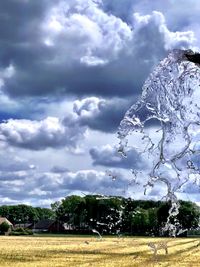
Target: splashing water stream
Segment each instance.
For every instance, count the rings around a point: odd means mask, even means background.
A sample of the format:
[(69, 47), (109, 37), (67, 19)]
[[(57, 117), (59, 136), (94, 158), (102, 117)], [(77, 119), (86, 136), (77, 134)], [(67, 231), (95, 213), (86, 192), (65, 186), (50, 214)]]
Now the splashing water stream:
[(92, 232), (98, 234), (99, 239), (102, 240), (102, 236), (101, 235), (96, 229), (92, 229)]
[[(144, 186), (144, 194), (149, 187), (153, 187), (158, 182), (165, 183), (167, 190), (166, 200), (171, 202), (169, 214), (164, 230), (169, 232), (174, 237), (180, 230), (180, 226), (176, 218), (179, 211), (179, 203), (176, 194), (187, 182), (194, 182), (198, 184), (200, 171), (198, 165), (198, 156), (200, 152), (200, 58), (200, 54), (195, 53), (191, 50), (174, 50), (155, 68), (146, 81), (143, 86), (141, 99), (127, 111), (119, 126), (118, 137), (120, 139), (119, 152), (126, 158), (126, 152), (130, 135), (132, 135), (141, 141), (139, 146), (137, 141), (132, 145), (136, 150), (149, 160), (150, 168), (148, 175), (148, 182)], [(155, 141), (149, 133), (149, 129), (146, 125), (150, 123), (154, 120), (154, 128), (159, 124), (160, 130), (155, 132), (161, 135)], [(153, 123), (149, 125), (153, 128)]]

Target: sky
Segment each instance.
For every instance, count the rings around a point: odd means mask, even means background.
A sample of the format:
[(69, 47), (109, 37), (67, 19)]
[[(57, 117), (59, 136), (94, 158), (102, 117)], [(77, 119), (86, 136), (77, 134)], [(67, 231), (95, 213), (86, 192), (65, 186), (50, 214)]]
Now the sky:
[[(200, 5), (198, 0), (168, 0), (164, 1), (136, 0), (8, 0), (0, 2), (0, 184), (0, 205), (22, 203), (37, 206), (46, 206), (68, 195), (75, 194), (83, 195), (90, 194), (120, 195), (139, 199), (160, 199), (165, 189), (159, 184), (144, 196), (144, 187), (131, 184), (132, 178), (130, 169), (135, 169), (140, 173), (141, 179), (145, 182), (148, 163), (135, 150), (130, 148), (127, 159), (121, 158), (117, 152), (117, 131), (120, 121), (129, 107), (138, 100), (142, 90), (142, 85), (155, 65), (174, 48), (199, 50), (200, 44), (199, 37), (200, 33), (199, 22)], [(189, 187), (187, 192), (179, 196), (184, 199), (200, 202), (199, 189), (194, 187)], [(114, 173), (118, 177), (114, 180), (110, 173)], [(153, 125), (149, 125), (150, 132)]]

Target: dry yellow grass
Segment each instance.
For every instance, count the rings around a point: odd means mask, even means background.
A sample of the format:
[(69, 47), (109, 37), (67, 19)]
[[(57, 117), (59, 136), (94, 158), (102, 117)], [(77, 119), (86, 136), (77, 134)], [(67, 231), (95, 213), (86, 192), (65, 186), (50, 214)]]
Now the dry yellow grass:
[[(6, 237), (0, 237), (0, 266), (5, 267), (62, 267), (66, 266), (73, 267), (86, 266), (99, 267), (142, 266), (140, 267), (152, 266), (171, 266), (176, 267), (183, 266), (196, 267), (200, 266), (200, 252), (199, 239), (195, 238), (160, 239), (152, 238), (105, 238), (101, 241), (93, 237), (29, 237)], [(157, 256), (155, 257), (147, 244), (151, 242), (157, 243), (163, 241), (167, 243), (169, 254), (165, 255), (165, 250), (159, 250)]]

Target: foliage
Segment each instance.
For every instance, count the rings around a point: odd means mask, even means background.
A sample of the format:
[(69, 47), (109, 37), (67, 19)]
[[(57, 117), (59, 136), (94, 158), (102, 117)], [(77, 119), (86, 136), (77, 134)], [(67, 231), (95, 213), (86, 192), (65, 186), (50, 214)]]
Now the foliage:
[(0, 225), (0, 233), (4, 234), (4, 233), (8, 232), (9, 228), (10, 228), (9, 224), (6, 222), (2, 222)]
[(5, 217), (11, 222), (14, 224), (19, 224), (24, 223), (22, 224), (29, 223), (33, 223), (42, 219), (50, 219), (55, 218), (55, 213), (53, 210), (45, 208), (35, 207), (37, 208), (34, 207), (22, 204), (18, 205), (12, 205), (8, 206), (6, 205), (0, 206), (0, 215), (1, 217)]
[[(103, 197), (96, 195), (87, 195), (83, 197), (77, 196), (68, 196), (60, 202), (56, 202), (54, 205), (57, 219), (64, 222), (70, 226), (70, 229), (77, 233), (82, 233), (84, 229), (85, 232), (94, 229), (98, 230), (102, 234), (108, 234), (125, 233), (133, 235), (141, 235), (158, 236), (161, 232), (161, 230), (165, 224), (167, 219), (170, 206), (170, 202), (150, 201), (126, 199), (122, 197)], [(200, 214), (199, 208), (193, 202), (180, 201), (180, 212), (177, 218), (182, 229), (193, 229), (197, 227), (199, 222)]]
[(10, 235), (18, 236), (23, 235), (33, 235), (33, 231), (29, 229), (25, 229), (21, 227), (17, 228), (15, 230), (10, 233)]
[(196, 204), (191, 202), (181, 201), (181, 205), (179, 210), (178, 219), (180, 223), (182, 228), (185, 229), (194, 229), (198, 227), (199, 225), (200, 214), (199, 213), (199, 208)]
[[(75, 233), (92, 233), (92, 229), (95, 229), (102, 234), (116, 234), (125, 233), (129, 235), (143, 235), (156, 236), (160, 235), (167, 219), (170, 206), (170, 202), (166, 202), (147, 200), (134, 200), (130, 198), (127, 199), (122, 197), (112, 196), (104, 197), (97, 195), (87, 195), (83, 197), (74, 195), (65, 198), (58, 202), (52, 203), (51, 209), (23, 205), (1, 206), (0, 209), (0, 216), (5, 217), (14, 224), (26, 227), (26, 224), (33, 224), (42, 219), (55, 219), (60, 222), (65, 224), (68, 232)], [(198, 228), (200, 214), (199, 207), (192, 202), (180, 201), (180, 209), (177, 218), (180, 228), (189, 230)], [(26, 234), (25, 231), (15, 231), (12, 234), (20, 235), (17, 233)]]

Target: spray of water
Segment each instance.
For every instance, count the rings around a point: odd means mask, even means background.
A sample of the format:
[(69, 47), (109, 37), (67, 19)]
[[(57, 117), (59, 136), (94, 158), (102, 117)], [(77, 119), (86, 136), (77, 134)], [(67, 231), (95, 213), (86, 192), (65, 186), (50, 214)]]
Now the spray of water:
[(98, 234), (98, 238), (101, 240), (102, 240), (102, 236), (101, 235), (96, 229), (92, 229), (92, 232)]
[[(166, 200), (170, 200), (171, 204), (167, 221), (164, 230), (169, 232), (174, 237), (180, 230), (179, 224), (176, 218), (179, 211), (179, 203), (176, 194), (177, 191), (182, 189), (185, 184), (192, 181), (198, 183), (200, 171), (198, 165), (198, 156), (200, 152), (200, 55), (190, 50), (174, 50), (157, 66), (149, 76), (143, 86), (141, 99), (127, 111), (123, 119), (120, 124), (118, 135), (120, 140), (119, 151), (125, 158), (130, 136), (132, 134), (137, 141), (132, 146), (149, 160), (150, 170), (148, 174), (148, 181), (144, 186), (146, 191), (149, 187), (153, 187), (158, 182), (165, 183), (167, 190)], [(158, 128), (152, 136), (149, 129)]]

